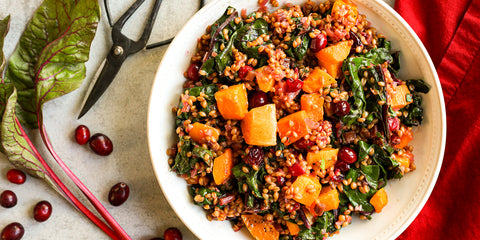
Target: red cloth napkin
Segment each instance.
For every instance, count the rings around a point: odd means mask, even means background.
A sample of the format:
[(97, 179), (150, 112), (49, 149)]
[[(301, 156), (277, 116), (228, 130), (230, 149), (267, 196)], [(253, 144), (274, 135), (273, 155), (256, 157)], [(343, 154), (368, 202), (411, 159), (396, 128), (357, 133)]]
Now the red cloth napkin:
[(480, 0), (396, 0), (395, 8), (417, 33), (428, 51), (437, 69), (444, 93), (447, 115), (447, 137), (445, 155), (439, 177), (431, 196), (418, 216), (402, 235), (397, 239), (401, 240), (418, 239), (426, 240), (433, 239), (458, 239), (467, 240), (480, 239), (480, 229), (477, 218), (480, 214), (480, 88)]

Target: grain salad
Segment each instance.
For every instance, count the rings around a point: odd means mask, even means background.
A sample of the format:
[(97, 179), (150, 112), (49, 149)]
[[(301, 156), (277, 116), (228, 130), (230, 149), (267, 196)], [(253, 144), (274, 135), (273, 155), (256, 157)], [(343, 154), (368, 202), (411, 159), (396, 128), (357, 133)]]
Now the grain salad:
[(349, 0), (307, 1), (302, 5), (278, 6), (278, 1), (269, 1), (275, 10), (268, 10), (265, 0), (259, 0), (259, 10), (249, 13), (245, 10), (231, 7), (198, 38), (196, 50), (184, 75), (186, 79), (179, 103), (174, 109), (178, 141), (167, 152), (171, 169), (187, 181), (193, 203), (205, 209), (207, 220), (230, 221), (235, 231), (246, 227), (254, 239), (323, 239), (337, 233), (352, 222), (354, 216), (367, 221), (388, 205), (388, 192), (384, 189), (389, 180), (401, 178), (415, 169), (413, 146), (409, 145), (415, 127), (421, 125), (423, 119), (422, 96), (431, 88), (421, 79), (398, 79), (400, 52), (394, 51), (386, 36), (376, 30), (358, 10), (354, 2)]

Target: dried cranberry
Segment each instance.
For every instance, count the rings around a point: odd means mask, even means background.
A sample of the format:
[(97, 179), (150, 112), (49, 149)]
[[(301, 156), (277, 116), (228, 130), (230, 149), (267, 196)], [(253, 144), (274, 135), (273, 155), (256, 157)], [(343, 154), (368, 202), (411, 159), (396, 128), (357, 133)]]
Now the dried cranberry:
[(249, 106), (251, 109), (254, 108), (263, 106), (269, 103), (269, 99), (267, 94), (265, 92), (261, 91), (254, 91), (249, 100)]
[(4, 228), (1, 233), (1, 240), (19, 240), (23, 237), (24, 233), (24, 228), (21, 223), (15, 222), (13, 223), (11, 223)]
[(363, 44), (357, 34), (356, 34), (352, 31), (350, 31), (349, 34), (351, 40), (353, 40), (353, 44), (350, 51), (350, 54), (354, 54), (356, 52), (356, 48), (359, 47), (363, 47)]
[(119, 206), (121, 205), (128, 199), (129, 195), (129, 189), (128, 185), (122, 182), (115, 184), (110, 190), (109, 192), (108, 199), (111, 205), (115, 206)]
[(10, 169), (7, 173), (7, 178), (11, 183), (18, 184), (23, 184), (26, 180), (26, 174), (23, 172), (17, 169)]
[(264, 161), (264, 156), (265, 156), (262, 148), (255, 146), (254, 146), (250, 148), (248, 153), (246, 157), (245, 158), (245, 162), (249, 164), (250, 165), (255, 165), (260, 166)]
[(299, 79), (288, 78), (286, 81), (286, 92), (296, 92), (302, 89), (303, 83), (304, 82)]
[(393, 145), (395, 145), (400, 144), (401, 140), (401, 139), (397, 134), (393, 134), (390, 139), (390, 143)]
[(253, 67), (247, 65), (242, 67), (241, 67), (238, 72), (238, 76), (239, 76), (241, 80), (245, 80), (246, 76), (247, 76), (249, 71), (253, 71), (254, 70)]
[(338, 159), (342, 162), (349, 164), (353, 163), (357, 161), (357, 156), (356, 152), (352, 149), (348, 147), (343, 147), (339, 150), (338, 155)]
[(52, 205), (47, 201), (41, 201), (37, 203), (34, 208), (34, 219), (39, 222), (43, 222), (47, 220), (51, 215), (52, 211)]
[(294, 146), (298, 148), (298, 149), (302, 149), (307, 150), (311, 147), (315, 145), (315, 142), (309, 140), (309, 139), (302, 138), (298, 140), (294, 143)]
[(0, 204), (1, 206), (6, 208), (10, 208), (14, 207), (17, 203), (17, 198), (16, 194), (12, 191), (8, 190), (4, 190), (0, 195)]
[(75, 139), (78, 144), (83, 145), (84, 145), (89, 141), (90, 137), (90, 132), (88, 127), (84, 125), (80, 125), (76, 128), (75, 133)]
[(400, 121), (398, 117), (389, 117), (388, 120), (389, 129), (391, 132), (394, 131), (398, 130), (400, 126)]
[(113, 146), (112, 142), (106, 135), (99, 133), (97, 133), (92, 136), (89, 143), (92, 150), (99, 155), (104, 156), (106, 156), (110, 154), (113, 150)]
[(334, 109), (335, 115), (339, 116), (340, 117), (347, 115), (350, 111), (350, 104), (346, 101), (340, 101), (336, 103), (335, 102)]
[(164, 235), (164, 240), (182, 240), (183, 238), (181, 232), (176, 228), (169, 228), (165, 230)]
[(315, 38), (311, 40), (310, 47), (310, 48), (313, 52), (317, 52), (321, 50), (326, 47), (327, 43), (327, 37), (323, 34), (318, 34)]
[(285, 177), (281, 176), (278, 176), (276, 177), (277, 181), (277, 185), (282, 186), (284, 185), (285, 181)]
[(200, 77), (199, 73), (200, 65), (201, 64), (194, 62), (196, 63), (191, 63), (187, 70), (187, 78), (190, 80), (194, 81), (198, 81)]
[(288, 167), (288, 169), (291, 175), (294, 176), (300, 176), (306, 173), (305, 169), (303, 168), (301, 164), (297, 163), (293, 164), (292, 166)]
[(341, 171), (341, 172), (345, 172), (349, 170), (350, 169), (350, 165), (347, 163), (342, 161), (338, 161), (335, 165), (335, 168)]

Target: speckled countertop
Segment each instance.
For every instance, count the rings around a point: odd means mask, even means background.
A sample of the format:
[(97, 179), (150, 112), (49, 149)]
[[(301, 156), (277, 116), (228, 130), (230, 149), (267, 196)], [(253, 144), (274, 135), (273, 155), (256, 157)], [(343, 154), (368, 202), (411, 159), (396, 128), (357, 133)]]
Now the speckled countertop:
[[(128, 58), (112, 84), (99, 101), (82, 119), (77, 119), (85, 94), (94, 75), (111, 46), (109, 26), (103, 13), (91, 50), (90, 59), (87, 63), (87, 76), (80, 88), (69, 94), (46, 104), (44, 110), (46, 128), (56, 151), (70, 168), (98, 198), (132, 238), (144, 240), (162, 236), (165, 229), (169, 227), (176, 227), (181, 230), (185, 239), (197, 239), (177, 217), (166, 201), (158, 184), (152, 169), (147, 142), (147, 113), (150, 90), (159, 64), (167, 46), (140, 52)], [(0, 155), (0, 193), (8, 189), (14, 191), (18, 198), (18, 204), (11, 209), (0, 208), (0, 229), (12, 222), (20, 222), (25, 228), (24, 239), (46, 240), (67, 239), (108, 239), (108, 237), (71, 205), (42, 181), (31, 177), (22, 185), (15, 185), (6, 180), (6, 172), (12, 167), (4, 155)], [(172, 37), (198, 8), (198, 0), (163, 0), (150, 40), (153, 43)], [(11, 55), (24, 28), (42, 0), (0, 0), (0, 20), (10, 14), (11, 20), (10, 30), (5, 41), (4, 50), (7, 58)], [(74, 130), (80, 124), (88, 125), (92, 133), (101, 132), (109, 136), (114, 144), (114, 152), (106, 158), (96, 155), (86, 147), (76, 144), (73, 138)], [(125, 26), (124, 33), (133, 38), (140, 36), (144, 19), (152, 5), (153, 0), (147, 0)], [(130, 197), (126, 203), (118, 207), (112, 207), (106, 199), (111, 186), (120, 181), (125, 182), (130, 186)], [(41, 200), (46, 200), (53, 204), (53, 213), (50, 219), (42, 223), (37, 223), (33, 218), (33, 206)], [(116, 19), (129, 7), (133, 0), (110, 1), (112, 19)], [(31, 136), (35, 142), (42, 142), (36, 131)], [(384, 0), (393, 6), (394, 0)], [(46, 157), (51, 163), (54, 159)], [(46, 149), (40, 149), (44, 154)]]

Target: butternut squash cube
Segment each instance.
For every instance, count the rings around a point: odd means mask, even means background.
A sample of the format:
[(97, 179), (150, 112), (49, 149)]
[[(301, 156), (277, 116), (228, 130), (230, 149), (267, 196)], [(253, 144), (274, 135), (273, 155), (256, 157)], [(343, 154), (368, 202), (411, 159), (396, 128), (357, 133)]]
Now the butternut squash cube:
[(334, 78), (338, 78), (341, 74), (341, 68), (344, 60), (348, 57), (353, 41), (351, 40), (347, 40), (334, 44), (336, 45), (331, 45), (315, 53), (319, 65), (325, 68), (330, 75)]
[(323, 108), (324, 99), (320, 93), (313, 93), (309, 94), (303, 94), (301, 97), (301, 109), (306, 111), (307, 115), (307, 117), (314, 121), (318, 121), (323, 120), (324, 111)]
[(215, 97), (217, 104), (218, 109), (223, 118), (226, 119), (242, 120), (245, 116), (248, 111), (248, 100), (247, 91), (243, 83), (238, 85), (231, 86), (225, 89), (220, 90), (215, 93)]
[(305, 78), (302, 88), (302, 90), (308, 93), (315, 93), (321, 91), (324, 87), (328, 87), (332, 84), (336, 82), (336, 80), (326, 72), (318, 67), (315, 67), (313, 71), (309, 74), (307, 78)]
[(326, 211), (333, 210), (338, 208), (340, 203), (339, 194), (336, 188), (333, 188), (330, 186), (323, 188), (318, 198), (317, 198), (319, 202), (325, 206), (324, 211)]
[(308, 119), (306, 111), (302, 110), (289, 115), (279, 120), (277, 124), (279, 135), (280, 138), (285, 145), (288, 145), (304, 137), (309, 133), (309, 129), (306, 121), (307, 117)]
[(230, 149), (226, 149), (224, 153), (216, 158), (215, 157), (213, 165), (213, 169), (212, 171), (215, 184), (220, 185), (224, 183), (230, 177), (232, 173), (233, 163), (232, 150)]
[(298, 235), (299, 231), (300, 233), (300, 227), (295, 223), (291, 223), (293, 222), (286, 221), (286, 225), (289, 231), (289, 235), (293, 236)]
[(276, 117), (276, 111), (275, 104), (268, 104), (263, 106), (251, 109), (245, 116), (241, 123), (241, 126), (243, 137), (246, 143), (250, 145), (265, 146), (274, 146), (277, 144), (276, 139), (277, 124)]
[(307, 160), (308, 164), (320, 164), (324, 166), (324, 169), (328, 169), (336, 163), (339, 149), (329, 148), (325, 148), (318, 151), (309, 151), (307, 154)]
[(294, 200), (307, 206), (311, 206), (318, 197), (322, 188), (321, 184), (319, 182), (318, 177), (306, 175), (302, 175), (297, 178), (291, 186), (291, 188), (294, 193)]
[(407, 94), (410, 95), (410, 92), (407, 85), (397, 85), (394, 89), (394, 90), (390, 95), (390, 104), (392, 108), (396, 110), (400, 109), (413, 102), (413, 99), (409, 98), (407, 102)]
[(257, 240), (278, 240), (280, 235), (278, 231), (276, 229), (272, 222), (269, 222), (265, 220), (262, 216), (254, 214), (242, 214), (241, 217), (244, 223), (244, 224), (249, 231), (252, 236)]
[(219, 137), (220, 132), (219, 130), (215, 128), (201, 123), (195, 122), (192, 127), (189, 131), (188, 133), (192, 140), (193, 140), (199, 144), (201, 144), (205, 143), (210, 140), (210, 141), (214, 140), (217, 141)]
[(388, 202), (388, 199), (387, 194), (384, 189), (385, 188), (381, 188), (374, 194), (370, 200), (370, 203), (374, 206), (375, 210), (377, 213), (381, 212)]

